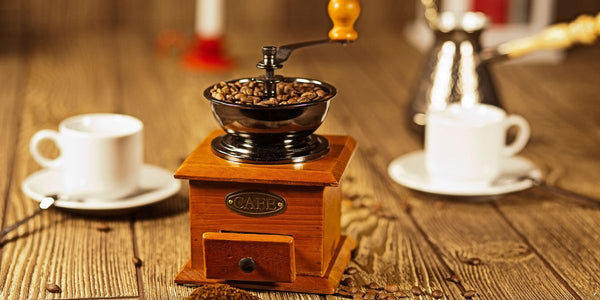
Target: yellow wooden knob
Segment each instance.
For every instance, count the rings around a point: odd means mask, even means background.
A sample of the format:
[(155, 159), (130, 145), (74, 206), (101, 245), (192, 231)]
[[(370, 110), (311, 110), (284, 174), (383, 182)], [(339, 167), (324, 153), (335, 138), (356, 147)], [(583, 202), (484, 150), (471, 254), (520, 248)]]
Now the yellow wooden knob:
[(333, 23), (333, 27), (329, 32), (329, 39), (334, 40), (347, 40), (352, 41), (357, 39), (358, 35), (353, 26), (360, 13), (360, 6), (358, 0), (330, 0), (328, 6), (328, 13)]

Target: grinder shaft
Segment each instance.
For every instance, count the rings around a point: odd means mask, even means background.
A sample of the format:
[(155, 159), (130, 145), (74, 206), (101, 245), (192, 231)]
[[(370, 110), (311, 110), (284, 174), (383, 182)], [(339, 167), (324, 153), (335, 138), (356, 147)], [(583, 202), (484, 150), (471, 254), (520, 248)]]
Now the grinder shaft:
[(340, 43), (344, 45), (357, 39), (358, 35), (353, 26), (359, 15), (360, 11), (358, 0), (330, 0), (328, 7), (328, 13), (334, 25), (329, 32), (329, 39), (316, 40), (290, 44), (278, 47), (272, 46), (264, 46), (262, 49), (263, 59), (257, 63), (257, 68), (265, 69), (265, 75), (255, 79), (256, 81), (265, 83), (263, 98), (267, 98), (276, 97), (276, 83), (281, 81), (281, 77), (275, 75), (274, 71), (283, 67), (283, 62), (287, 61), (293, 51), (297, 49), (312, 46), (329, 43)]

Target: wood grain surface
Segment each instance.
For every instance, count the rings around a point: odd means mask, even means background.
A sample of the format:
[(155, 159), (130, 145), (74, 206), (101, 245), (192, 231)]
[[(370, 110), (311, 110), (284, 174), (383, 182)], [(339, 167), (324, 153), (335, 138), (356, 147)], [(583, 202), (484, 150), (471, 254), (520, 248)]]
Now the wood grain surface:
[[(133, 256), (132, 245), (133, 240), (128, 220), (94, 217), (88, 218), (57, 210), (52, 210), (32, 220), (7, 236), (2, 245), (2, 264), (0, 268), (0, 297), (11, 299), (24, 299), (138, 296), (134, 265), (131, 260)], [(113, 76), (115, 65), (111, 55), (102, 45), (112, 44), (108, 35), (103, 37), (84, 37), (76, 39), (65, 39), (59, 36), (48, 36), (46, 40), (40, 40), (21, 52), (26, 62), (23, 70), (27, 75), (25, 84), (18, 86), (23, 97), (15, 99), (23, 105), (21, 110), (12, 112), (20, 122), (18, 141), (9, 143), (5, 150), (15, 150), (9, 193), (4, 199), (5, 211), (5, 224), (10, 224), (34, 212), (38, 204), (23, 195), (20, 186), (25, 177), (40, 168), (29, 156), (29, 140), (36, 131), (43, 128), (56, 129), (58, 121), (75, 114), (98, 111), (113, 111), (116, 101), (116, 83)], [(51, 294), (44, 289), (47, 283), (57, 283), (64, 291), (60, 294)], [(110, 229), (107, 233), (96, 229), (102, 223), (107, 223)]]
[[(343, 178), (342, 232), (358, 240), (358, 251), (350, 264), (359, 270), (354, 276), (359, 285), (397, 283), (404, 291), (418, 284), (427, 294), (413, 299), (429, 299), (433, 290), (440, 289), (447, 299), (465, 299), (460, 294), (469, 288), (478, 291), (477, 299), (592, 299), (600, 293), (600, 265), (599, 206), (562, 196), (541, 186), (502, 197), (461, 199), (436, 196), (408, 190), (392, 182), (386, 175), (388, 163), (397, 156), (422, 148), (420, 138), (405, 127), (405, 108), (423, 56), (404, 42), (397, 30), (362, 36), (356, 43), (345, 47), (322, 47), (296, 52), (281, 72), (289, 76), (299, 75), (325, 80), (336, 86), (339, 92), (319, 133), (352, 135), (360, 145)], [(40, 169), (27, 152), (30, 137), (41, 128), (56, 129), (59, 121), (74, 114), (103, 111), (132, 114), (145, 123), (145, 161), (174, 171), (211, 130), (218, 128), (207, 102), (200, 96), (206, 86), (222, 80), (259, 74), (255, 67), (263, 40), (279, 44), (314, 36), (303, 32), (293, 35), (235, 35), (230, 38), (238, 67), (230, 72), (214, 74), (183, 71), (175, 57), (157, 57), (153, 51), (154, 31), (99, 31), (92, 34), (51, 35), (21, 40), (8, 40), (0, 55), (2, 88), (0, 92), (0, 140), (4, 145), (0, 155), (0, 215), (4, 227), (34, 211), (36, 204), (21, 193), (20, 185), (26, 176)], [(60, 210), (50, 210), (9, 235), (0, 246), (0, 299), (99, 298), (181, 299), (194, 289), (174, 284), (173, 279), (189, 257), (189, 226), (187, 192), (185, 185), (179, 193), (163, 202), (123, 216), (83, 216)], [(523, 115), (533, 125), (531, 142), (522, 154), (541, 167), (547, 184), (600, 201), (600, 193), (596, 183), (600, 175), (600, 112), (597, 103), (600, 90), (600, 47), (574, 49), (563, 64), (551, 66), (499, 65), (493, 68), (507, 111)], [(335, 296), (272, 292), (254, 292), (264, 299), (335, 299)], [(58, 283), (64, 292), (50, 295), (43, 287), (48, 283)], [(95, 228), (105, 222), (112, 230), (102, 233)], [(454, 273), (462, 280), (457, 284), (445, 279)], [(467, 263), (473, 256), (483, 261), (478, 265)], [(136, 255), (143, 263), (136, 267), (131, 260)], [(46, 152), (56, 155), (56, 150), (47, 145)]]

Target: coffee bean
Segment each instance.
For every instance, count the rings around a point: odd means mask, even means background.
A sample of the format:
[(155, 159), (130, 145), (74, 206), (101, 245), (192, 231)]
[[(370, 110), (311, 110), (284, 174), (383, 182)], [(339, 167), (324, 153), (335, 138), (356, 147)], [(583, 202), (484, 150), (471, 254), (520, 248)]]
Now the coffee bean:
[(214, 92), (213, 94), (212, 92), (212, 97), (218, 100), (224, 100), (225, 98), (223, 94), (224, 93), (218, 92)]
[(359, 292), (359, 288), (355, 286), (348, 286), (340, 285), (339, 289), (342, 290), (349, 292), (354, 294)]
[(415, 295), (418, 296), (422, 294), (423, 293), (420, 287), (418, 286), (414, 286), (411, 288), (411, 292)]
[(306, 92), (301, 94), (301, 97), (304, 97), (308, 99), (312, 99), (316, 97), (317, 94), (313, 92)]
[(51, 283), (46, 285), (46, 290), (51, 293), (60, 293), (62, 292), (61, 287), (53, 283)]
[(382, 287), (377, 284), (373, 282), (369, 284), (368, 287), (370, 289), (375, 290), (379, 290), (383, 289)]
[(367, 291), (363, 297), (363, 299), (372, 300), (376, 299), (377, 293), (377, 292), (373, 290), (368, 290), (370, 291)]
[(376, 299), (388, 299), (389, 295), (387, 293), (383, 292), (379, 292), (376, 297)]
[(349, 287), (356, 286), (356, 284), (353, 278), (349, 277), (345, 278), (341, 281), (341, 285), (342, 284)]
[(96, 230), (102, 232), (109, 232), (111, 229), (111, 227), (106, 223), (103, 222), (98, 225), (97, 224)]
[(468, 264), (473, 265), (480, 265), (482, 263), (481, 259), (477, 258), (478, 257), (474, 257), (467, 260), (467, 262)]
[(466, 291), (461, 295), (466, 298), (470, 298), (474, 297), (477, 293), (476, 291), (472, 290), (468, 290)]
[(352, 275), (357, 273), (358, 271), (357, 269), (353, 267), (350, 267), (345, 270), (345, 274)]
[(395, 292), (399, 290), (399, 287), (395, 284), (389, 284), (384, 287), (384, 288), (387, 292), (391, 292), (391, 293)]
[(136, 267), (138, 267), (142, 266), (142, 260), (139, 258), (135, 256), (132, 259), (132, 261)]
[(434, 290), (433, 292), (432, 290), (431, 296), (436, 299), (439, 299), (443, 297), (444, 295), (442, 291), (440, 290)]
[(360, 300), (364, 299), (363, 297), (363, 293), (356, 293), (358, 294), (354, 294), (352, 299), (355, 300)]
[(241, 88), (240, 89), (240, 93), (245, 95), (247, 96), (252, 94), (253, 90), (250, 88), (246, 86), (245, 86)]
[(353, 298), (354, 295), (351, 293), (343, 290), (339, 290), (335, 293), (338, 297), (339, 296), (346, 298)]
[(459, 278), (454, 274), (446, 278), (446, 280), (456, 283), (460, 283), (461, 282)]
[(394, 296), (397, 298), (408, 298), (409, 296), (406, 292), (402, 291), (398, 291), (394, 293)]
[(289, 94), (294, 91), (295, 91), (291, 85), (284, 85), (283, 90), (284, 93)]
[(271, 98), (268, 100), (262, 101), (258, 103), (258, 105), (269, 106), (269, 105), (273, 105), (277, 104), (277, 102), (275, 98)]

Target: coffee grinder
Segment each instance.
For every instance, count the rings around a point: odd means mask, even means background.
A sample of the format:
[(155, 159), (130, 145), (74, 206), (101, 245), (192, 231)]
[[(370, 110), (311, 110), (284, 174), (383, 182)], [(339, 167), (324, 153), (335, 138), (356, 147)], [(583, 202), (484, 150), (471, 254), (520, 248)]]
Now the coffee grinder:
[[(286, 77), (275, 74), (295, 49), (321, 44), (348, 43), (358, 38), (353, 25), (359, 14), (360, 8), (357, 0), (330, 0), (327, 8), (334, 25), (328, 39), (299, 43), (278, 47), (262, 47), (263, 57), (256, 66), (266, 72), (260, 77), (238, 79), (220, 83), (205, 89), (204, 96), (210, 101), (213, 114), (223, 130), (214, 131), (191, 153), (175, 173), (176, 178), (189, 180), (191, 258), (176, 276), (175, 281), (181, 284), (227, 283), (234, 286), (256, 289), (332, 294), (336, 289), (356, 243), (352, 238), (341, 235), (341, 178), (356, 148), (356, 141), (350, 136), (321, 136), (313, 133), (323, 121), (329, 109), (330, 101), (336, 94), (336, 87), (319, 80)], [(270, 105), (282, 90), (277, 86), (283, 83), (314, 87), (323, 96), (314, 101), (286, 101), (276, 105)], [(252, 102), (228, 101), (214, 92), (231, 86), (236, 89), (250, 83), (262, 86), (264, 91)]]

